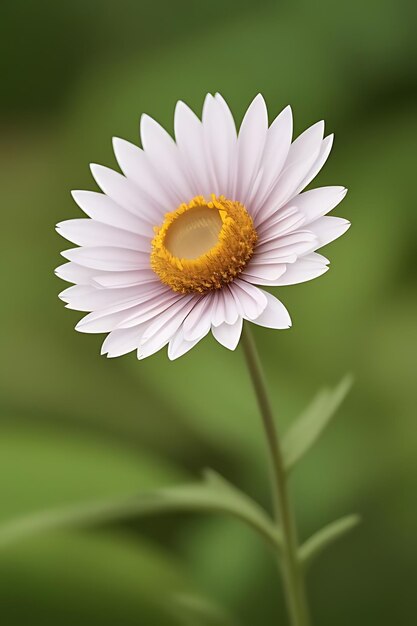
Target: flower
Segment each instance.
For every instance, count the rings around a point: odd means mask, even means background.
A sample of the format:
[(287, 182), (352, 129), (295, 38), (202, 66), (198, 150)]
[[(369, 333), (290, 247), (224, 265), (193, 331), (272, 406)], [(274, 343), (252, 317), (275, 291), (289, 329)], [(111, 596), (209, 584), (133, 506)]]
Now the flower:
[(73, 198), (90, 219), (72, 219), (56, 225), (59, 234), (79, 246), (61, 253), (69, 262), (56, 269), (58, 277), (75, 284), (59, 294), (70, 309), (89, 312), (76, 326), (77, 331), (91, 333), (108, 333), (101, 352), (113, 358), (137, 349), (138, 358), (147, 357), (168, 344), (168, 357), (174, 359), (187, 352), (211, 331), (217, 341), (232, 351), (238, 345), (244, 319), (268, 328), (283, 329), (291, 327), (290, 316), (282, 303), (267, 291), (257, 286), (284, 286), (317, 278), (327, 270), (329, 261), (315, 251), (343, 234), (350, 225), (346, 219), (324, 216), (344, 198), (347, 190), (339, 186), (323, 187), (301, 193), (323, 166), (331, 150), (333, 135), (324, 138), (324, 122), (319, 122), (309, 128), (292, 143), (292, 115), (290, 107), (285, 108), (268, 128), (267, 104), (259, 94), (248, 108), (238, 134), (231, 112), (220, 94), (206, 96), (201, 121), (182, 101), (178, 102), (175, 111), (175, 141), (159, 124), (147, 115), (142, 116), (140, 126), (143, 149), (119, 138), (114, 138), (114, 151), (123, 175), (101, 165), (91, 164), (92, 174), (103, 192), (73, 191)]

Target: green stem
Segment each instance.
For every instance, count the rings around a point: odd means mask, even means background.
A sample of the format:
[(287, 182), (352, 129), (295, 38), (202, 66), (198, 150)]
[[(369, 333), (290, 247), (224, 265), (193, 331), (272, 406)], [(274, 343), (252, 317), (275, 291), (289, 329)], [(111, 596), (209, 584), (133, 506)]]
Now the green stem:
[(281, 529), (283, 540), (282, 568), (285, 586), (285, 593), (292, 626), (309, 626), (310, 622), (308, 612), (303, 572), (298, 557), (298, 546), (297, 533), (292, 509), (289, 498), (287, 480), (279, 441), (262, 367), (256, 345), (249, 324), (245, 322), (242, 338), (243, 348), (262, 417), (269, 450), (271, 473), (271, 484), (276, 523)]

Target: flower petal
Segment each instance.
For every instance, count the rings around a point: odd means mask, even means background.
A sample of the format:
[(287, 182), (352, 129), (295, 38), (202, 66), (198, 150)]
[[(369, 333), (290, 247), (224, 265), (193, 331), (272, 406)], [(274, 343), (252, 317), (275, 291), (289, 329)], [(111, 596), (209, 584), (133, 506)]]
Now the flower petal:
[(334, 137), (333, 133), (322, 141), (322, 144), (317, 158), (307, 175), (300, 184), (296, 192), (297, 194), (308, 185), (317, 175), (322, 168), (326, 161), (329, 155), (332, 148)]
[(230, 350), (235, 350), (238, 344), (241, 335), (243, 323), (243, 318), (239, 317), (234, 324), (230, 325), (230, 324), (223, 323), (218, 326), (212, 326), (212, 333), (216, 340), (222, 345)]
[(70, 249), (61, 253), (64, 258), (86, 267), (107, 271), (124, 271), (150, 268), (149, 254), (130, 249), (107, 246), (92, 247), (83, 247)]
[(232, 182), (234, 179), (234, 169), (236, 149), (236, 130), (233, 118), (224, 100), (218, 94), (215, 98), (209, 94), (205, 99), (202, 118), (204, 138), (208, 159), (212, 171), (213, 185), (212, 193), (228, 197), (233, 193)]
[(256, 248), (255, 253), (253, 258), (262, 260), (270, 257), (274, 257), (275, 253), (279, 257), (293, 254), (300, 255), (311, 249), (316, 240), (316, 236), (308, 230), (294, 231), (284, 235), (279, 235), (263, 243), (259, 244)]
[(147, 156), (141, 148), (121, 138), (113, 137), (113, 147), (115, 155), (119, 165), (125, 176), (141, 189), (146, 195), (150, 197), (159, 208), (161, 217), (172, 205), (172, 197), (165, 189), (160, 176), (151, 164)]
[(187, 341), (193, 341), (201, 338), (207, 334), (211, 326), (213, 305), (215, 300), (213, 292), (209, 292), (199, 299), (184, 321), (183, 328), (184, 339)]
[(295, 206), (297, 210), (305, 216), (305, 220), (307, 224), (328, 213), (334, 208), (343, 200), (347, 193), (347, 189), (341, 186), (330, 186), (310, 190), (300, 194), (291, 200), (291, 204)]
[(161, 284), (155, 273), (150, 269), (141, 269), (143, 270), (104, 272), (98, 272), (95, 269), (97, 275), (92, 278), (91, 283), (100, 287), (111, 288), (123, 288), (133, 286), (156, 284)]
[(82, 311), (92, 311), (119, 305), (127, 305), (133, 301), (137, 303), (139, 299), (150, 298), (162, 290), (158, 284), (153, 284), (149, 289), (141, 289), (138, 293), (138, 287), (136, 286), (118, 289), (108, 289), (98, 288), (91, 285), (75, 285), (66, 289), (59, 294), (60, 299), (67, 303), (67, 308)]
[(168, 357), (170, 360), (174, 360), (182, 356), (194, 347), (202, 338), (197, 339), (193, 341), (188, 341), (184, 340), (183, 330), (181, 326), (170, 341), (168, 348)]
[(224, 318), (221, 320), (229, 324), (234, 324), (237, 320), (240, 314), (241, 306), (237, 299), (233, 295), (230, 285), (223, 289), (219, 292), (223, 299), (223, 308)]
[(101, 352), (102, 356), (107, 354), (108, 358), (113, 358), (121, 356), (137, 349), (146, 326), (144, 323), (143, 325), (137, 326), (127, 329), (118, 329), (111, 331), (102, 344)]
[(192, 182), (193, 195), (201, 195), (209, 197), (212, 192), (212, 182), (209, 175), (206, 157), (202, 123), (191, 109), (183, 101), (178, 101), (175, 110), (174, 124), (176, 141), (180, 153), (187, 166)]
[(166, 290), (148, 299), (140, 304), (131, 315), (128, 315), (118, 327), (121, 328), (129, 328), (143, 323), (158, 317), (170, 310), (173, 305), (178, 303), (182, 300), (188, 301), (189, 297), (174, 292), (166, 288)]
[(276, 286), (292, 285), (308, 281), (318, 277), (325, 273), (329, 269), (327, 259), (315, 253), (312, 253), (297, 260), (294, 264), (288, 265), (285, 273), (273, 283)]
[(261, 164), (263, 172), (261, 185), (257, 192), (251, 196), (249, 204), (253, 206), (251, 213), (255, 219), (259, 209), (265, 201), (275, 185), (287, 158), (291, 143), (293, 126), (291, 106), (287, 106), (276, 118), (270, 127), (267, 132), (267, 136)]
[(150, 241), (148, 237), (134, 233), (90, 219), (71, 219), (57, 224), (56, 229), (59, 234), (73, 243), (80, 246), (114, 246), (122, 248), (127, 248), (149, 253), (151, 248)]
[(229, 287), (235, 299), (239, 313), (243, 318), (252, 320), (258, 317), (263, 311), (267, 305), (267, 300), (263, 291), (251, 284), (237, 278)]
[(318, 242), (316, 249), (326, 245), (339, 237), (346, 232), (351, 225), (349, 221), (343, 218), (328, 216), (324, 216), (309, 224), (309, 229), (314, 233), (317, 238)]
[(103, 223), (130, 231), (143, 236), (147, 231), (152, 237), (152, 234), (144, 220), (125, 209), (108, 196), (102, 193), (82, 190), (75, 190), (71, 192), (74, 200), (87, 216), (95, 220)]
[(258, 224), (262, 223), (288, 201), (298, 192), (300, 184), (306, 177), (319, 155), (322, 143), (324, 128), (324, 122), (321, 121), (315, 124), (302, 133), (293, 143), (290, 148), (286, 162), (284, 166), (273, 190), (266, 201), (259, 211), (258, 216)]
[(214, 293), (213, 306), (211, 314), (211, 320), (212, 326), (218, 326), (223, 323), (234, 324), (237, 320), (239, 316), (235, 300), (228, 287), (225, 288)]
[(138, 358), (143, 359), (164, 347), (172, 338), (182, 324), (189, 312), (195, 305), (196, 295), (183, 296), (162, 313), (156, 317), (146, 329), (142, 337), (138, 351)]
[(120, 309), (120, 307), (111, 307), (98, 311), (94, 311), (82, 318), (75, 327), (77, 331), (85, 333), (93, 333), (93, 334), (113, 331), (126, 317), (132, 314), (132, 311), (138, 311), (138, 305), (133, 305), (130, 307), (124, 307)]
[(256, 249), (251, 261), (251, 267), (258, 265), (263, 265), (273, 263), (294, 263), (298, 257), (312, 251), (317, 248), (317, 237), (310, 231), (297, 231), (271, 240), (266, 243), (259, 245)]
[(194, 194), (182, 163), (182, 159), (177, 146), (172, 138), (163, 127), (148, 115), (142, 115), (140, 123), (140, 129), (142, 144), (146, 155), (150, 162), (164, 182), (165, 189), (169, 191), (172, 203), (172, 207), (167, 207), (167, 210), (172, 210), (181, 203), (191, 200)]
[(258, 94), (250, 105), (243, 119), (239, 132), (237, 143), (237, 173), (235, 194), (235, 198), (245, 204), (249, 198), (260, 167), (268, 130), (268, 118), (266, 105), (262, 96)]
[(267, 220), (257, 229), (258, 237), (258, 244), (264, 243), (281, 235), (289, 233), (299, 228), (304, 224), (306, 217), (296, 206), (286, 206), (281, 208)]
[(152, 234), (152, 228), (157, 222), (160, 215), (160, 210), (150, 197), (145, 195), (134, 183), (126, 178), (121, 174), (107, 167), (96, 164), (91, 164), (90, 167), (94, 178), (104, 193), (124, 208), (141, 218), (148, 224), (147, 233)]
[(283, 263), (263, 264), (254, 264), (250, 262), (242, 273), (241, 278), (252, 284), (257, 284), (270, 285), (275, 283), (270, 281), (276, 280), (286, 272), (287, 265)]
[(92, 268), (88, 268), (77, 264), (73, 262), (67, 262), (55, 269), (55, 274), (60, 278), (68, 282), (79, 284), (91, 284), (91, 280), (98, 274), (101, 274), (101, 272)]
[(291, 319), (287, 310), (283, 304), (279, 300), (269, 293), (259, 289), (265, 296), (267, 301), (267, 305), (262, 313), (255, 319), (251, 320), (254, 323), (268, 328), (279, 329), (285, 329), (291, 327)]

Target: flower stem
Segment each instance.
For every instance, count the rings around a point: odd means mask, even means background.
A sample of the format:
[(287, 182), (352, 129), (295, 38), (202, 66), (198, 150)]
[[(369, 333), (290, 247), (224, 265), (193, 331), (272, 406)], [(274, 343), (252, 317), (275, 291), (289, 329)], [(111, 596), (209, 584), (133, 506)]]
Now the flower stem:
[(276, 522), (282, 533), (283, 541), (282, 569), (284, 581), (286, 599), (292, 626), (310, 626), (303, 573), (298, 557), (298, 546), (297, 533), (292, 509), (289, 498), (286, 472), (285, 472), (282, 454), (261, 362), (249, 324), (245, 322), (242, 337), (242, 341), (246, 360), (256, 395), (264, 427), (269, 450), (271, 475), (271, 486)]

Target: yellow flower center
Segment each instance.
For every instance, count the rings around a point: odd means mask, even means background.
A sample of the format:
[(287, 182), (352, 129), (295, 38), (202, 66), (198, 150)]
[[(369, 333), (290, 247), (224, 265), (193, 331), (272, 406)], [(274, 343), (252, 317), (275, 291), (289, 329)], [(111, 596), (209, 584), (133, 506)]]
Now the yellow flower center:
[(210, 202), (201, 196), (197, 196), (188, 204), (182, 204), (174, 211), (165, 215), (165, 220), (162, 226), (155, 228), (155, 236), (152, 242), (151, 266), (162, 282), (170, 287), (173, 291), (183, 293), (200, 293), (221, 288), (239, 276), (252, 256), (257, 239), (257, 235), (252, 219), (245, 208), (241, 203), (212, 195)]

